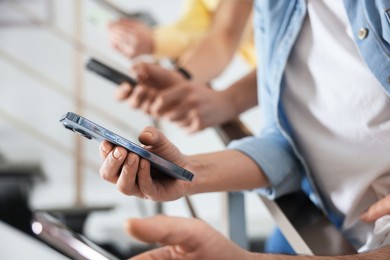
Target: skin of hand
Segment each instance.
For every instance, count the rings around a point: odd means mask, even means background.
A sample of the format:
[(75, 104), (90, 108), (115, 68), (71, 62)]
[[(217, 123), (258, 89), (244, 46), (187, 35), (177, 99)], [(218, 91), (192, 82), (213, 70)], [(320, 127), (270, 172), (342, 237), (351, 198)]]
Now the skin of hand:
[[(103, 141), (100, 146), (100, 156), (104, 161), (100, 169), (100, 174), (102, 178), (109, 182), (116, 184), (119, 191), (127, 195), (133, 195), (142, 198), (151, 199), (157, 201), (165, 201), (174, 200), (188, 194), (188, 182), (174, 179), (166, 176), (150, 168), (150, 163), (145, 159), (141, 158), (134, 153), (129, 152), (123, 147), (115, 146), (107, 141)], [(188, 163), (189, 159), (184, 155), (158, 130), (152, 127), (146, 127), (139, 137), (139, 140), (144, 146), (148, 150), (191, 171), (191, 167)]]
[(159, 259), (163, 260), (168, 259), (195, 259), (211, 259), (216, 260), (221, 259), (225, 260), (234, 259), (250, 259), (249, 256), (250, 253), (240, 248), (208, 225), (204, 221), (197, 219), (190, 219), (174, 217), (169, 217), (160, 215), (144, 219), (130, 219), (125, 223), (125, 227), (128, 233), (139, 240), (149, 243), (159, 243), (165, 246), (141, 254), (131, 258), (135, 260)]
[(136, 87), (132, 87), (129, 83), (122, 83), (115, 91), (115, 98), (120, 101), (126, 101), (132, 109), (140, 109), (146, 113), (150, 114), (151, 106), (160, 91), (170, 88), (178, 83), (186, 81), (186, 79), (178, 72), (166, 69), (156, 64), (146, 63), (141, 62), (136, 64), (132, 67), (132, 71), (136, 74), (138, 83)]
[(151, 28), (141, 22), (136, 20), (124, 19), (120, 19), (120, 20), (110, 23), (108, 27), (109, 41), (112, 47), (118, 51), (126, 57), (130, 59), (143, 54), (151, 54), (153, 51), (153, 32)]
[(383, 247), (366, 253), (338, 256), (325, 256), (289, 255), (271, 254), (255, 253), (244, 250), (223, 236), (202, 220), (196, 219), (189, 219), (159, 215), (143, 219), (131, 219), (125, 222), (125, 228), (129, 234), (135, 238), (148, 243), (157, 243), (162, 245), (162, 247), (142, 253), (132, 258), (134, 260), (152, 260), (156, 259), (167, 260), (194, 259), (227, 260), (232, 259), (253, 260), (257, 259), (268, 260), (335, 260), (355, 260), (388, 259), (390, 252), (390, 246)]
[(190, 133), (193, 133), (204, 129), (210, 126), (218, 125), (231, 119), (237, 115), (234, 107), (230, 99), (225, 94), (223, 91), (215, 91), (211, 89), (206, 85), (192, 82), (184, 82), (162, 91), (158, 95), (151, 106), (151, 115), (157, 118), (162, 117), (176, 123)]
[(196, 132), (204, 129), (208, 127), (219, 125), (235, 118), (241, 113), (254, 106), (257, 105), (257, 82), (256, 69), (249, 73), (234, 83), (223, 91), (215, 91), (211, 89), (205, 84), (186, 81), (178, 84), (175, 86), (161, 91), (155, 99), (151, 106), (151, 114), (155, 117), (163, 117), (178, 124), (190, 133)]
[(380, 218), (381, 217), (390, 214), (390, 194), (389, 194), (375, 203), (365, 212), (360, 216), (360, 219), (365, 222), (373, 222)]
[[(195, 176), (191, 182), (184, 181), (171, 178), (160, 172), (155, 168), (151, 168), (148, 160), (140, 158), (137, 154), (127, 151), (124, 147), (116, 146), (106, 141), (102, 142), (100, 146), (100, 155), (103, 160), (103, 163), (100, 168), (100, 174), (103, 179), (116, 185), (119, 191), (127, 195), (131, 195), (156, 201), (168, 201), (177, 199), (186, 195), (208, 192), (227, 191), (237, 191), (262, 187), (266, 187), (270, 185), (268, 179), (259, 166), (249, 157), (240, 151), (234, 150), (230, 150), (194, 155), (183, 155), (165, 136), (162, 132), (153, 127), (147, 127), (139, 134), (139, 140), (143, 144), (144, 148), (192, 172)], [(246, 173), (243, 179), (242, 171)]]

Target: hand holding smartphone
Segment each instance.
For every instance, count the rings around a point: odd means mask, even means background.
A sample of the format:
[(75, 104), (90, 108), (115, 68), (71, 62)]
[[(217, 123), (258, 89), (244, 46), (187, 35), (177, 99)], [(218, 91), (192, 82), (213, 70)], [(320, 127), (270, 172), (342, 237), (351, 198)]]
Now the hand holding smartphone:
[(192, 181), (194, 174), (187, 170), (145, 149), (140, 146), (89, 120), (72, 112), (68, 112), (61, 118), (60, 122), (68, 129), (78, 133), (89, 139), (95, 139), (101, 141), (106, 140), (116, 145), (121, 146), (131, 152), (135, 153), (141, 157), (146, 159), (151, 162), (151, 167), (157, 168), (162, 173), (173, 178), (188, 181)]

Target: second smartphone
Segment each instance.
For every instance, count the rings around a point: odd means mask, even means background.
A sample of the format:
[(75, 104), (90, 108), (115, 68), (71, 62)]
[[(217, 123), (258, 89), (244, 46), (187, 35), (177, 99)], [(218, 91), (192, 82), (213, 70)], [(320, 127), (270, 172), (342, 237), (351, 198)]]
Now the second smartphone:
[(86, 68), (91, 71), (112, 82), (116, 84), (116, 85), (120, 85), (121, 83), (126, 82), (133, 86), (133, 87), (137, 85), (137, 81), (133, 78), (101, 62), (96, 59), (92, 58), (91, 58), (87, 61), (86, 66)]

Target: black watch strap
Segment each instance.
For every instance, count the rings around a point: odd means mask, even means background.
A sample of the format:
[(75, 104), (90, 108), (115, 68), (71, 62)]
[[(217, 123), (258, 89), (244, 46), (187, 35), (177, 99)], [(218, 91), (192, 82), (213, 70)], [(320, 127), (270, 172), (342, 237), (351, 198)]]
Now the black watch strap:
[(191, 80), (192, 78), (192, 76), (187, 70), (180, 66), (177, 66), (176, 69), (181, 75), (182, 73), (182, 76), (188, 80)]

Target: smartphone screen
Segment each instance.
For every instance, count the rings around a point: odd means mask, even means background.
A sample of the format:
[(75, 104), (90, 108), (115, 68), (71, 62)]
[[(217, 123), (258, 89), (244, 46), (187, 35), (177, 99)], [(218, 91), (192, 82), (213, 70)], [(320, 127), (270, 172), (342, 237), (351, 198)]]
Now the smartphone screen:
[(93, 58), (90, 58), (87, 63), (86, 66), (87, 69), (114, 83), (117, 85), (119, 85), (124, 82), (126, 82), (133, 86), (133, 87), (137, 85), (137, 81), (126, 74), (123, 73)]
[(154, 167), (163, 173), (170, 177), (186, 181), (192, 181), (194, 174), (187, 170), (145, 149), (140, 146), (89, 120), (72, 112), (68, 112), (62, 117), (60, 121), (64, 126), (66, 128), (75, 132), (76, 132), (89, 139), (95, 139), (99, 141), (106, 140), (116, 145), (121, 146), (129, 151), (137, 154), (141, 157), (146, 159), (150, 161), (152, 169)]

